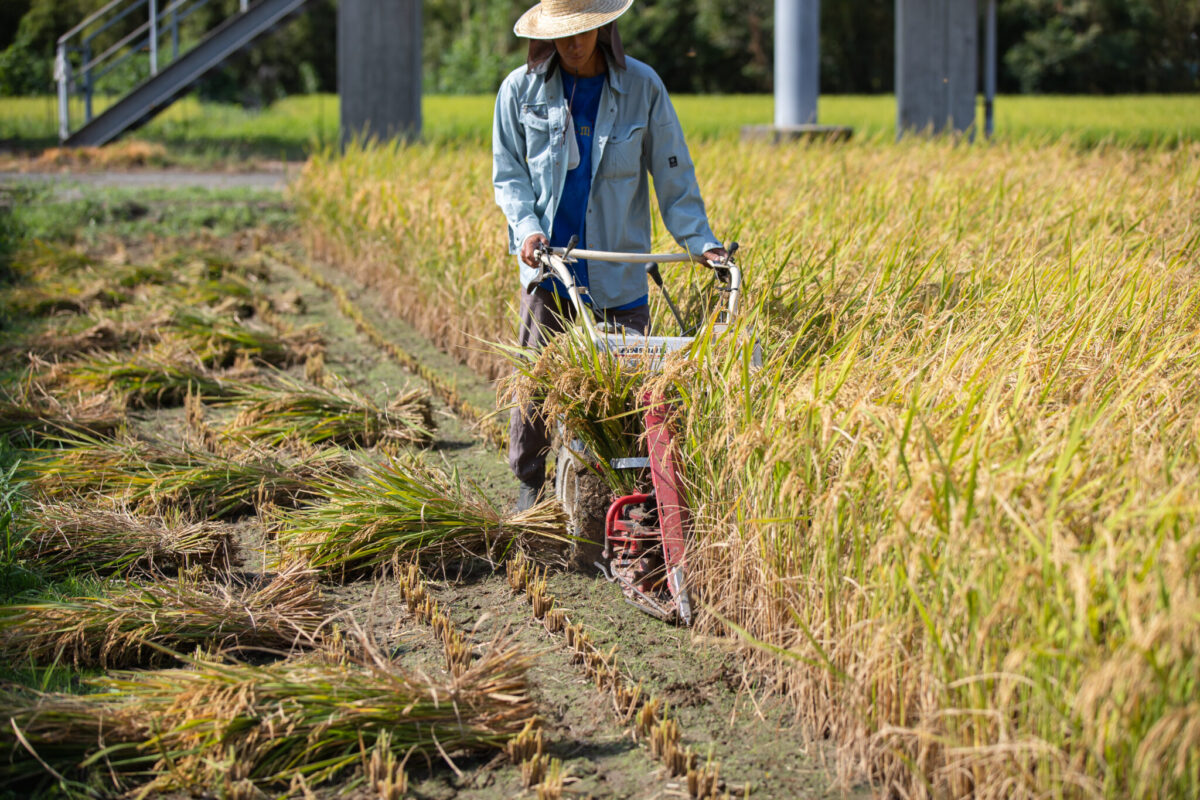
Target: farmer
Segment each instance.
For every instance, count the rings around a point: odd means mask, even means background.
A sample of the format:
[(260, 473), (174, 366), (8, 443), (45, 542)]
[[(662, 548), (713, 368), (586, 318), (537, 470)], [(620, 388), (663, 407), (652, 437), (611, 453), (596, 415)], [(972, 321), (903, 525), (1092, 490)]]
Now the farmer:
[[(547, 333), (561, 332), (574, 310), (561, 284), (553, 278), (536, 285), (535, 248), (540, 244), (564, 246), (577, 235), (580, 247), (622, 252), (649, 252), (651, 241), (648, 174), (652, 176), (663, 221), (680, 246), (711, 261), (727, 255), (710, 228), (680, 124), (660, 78), (649, 66), (625, 55), (614, 23), (632, 4), (633, 0), (543, 0), (517, 20), (515, 34), (530, 39), (527, 63), (507, 76), (497, 96), (493, 133), (493, 179), (496, 200), (507, 218), (510, 252), (519, 255), (521, 320), (518, 344), (524, 347), (542, 347)], [(643, 264), (589, 263), (581, 260), (570, 266), (578, 283), (589, 288), (593, 314), (645, 334), (649, 325), (647, 281)], [(549, 440), (546, 421), (538, 408), (516, 409), (510, 420), (509, 465), (520, 482), (518, 510), (528, 509), (541, 498)]]

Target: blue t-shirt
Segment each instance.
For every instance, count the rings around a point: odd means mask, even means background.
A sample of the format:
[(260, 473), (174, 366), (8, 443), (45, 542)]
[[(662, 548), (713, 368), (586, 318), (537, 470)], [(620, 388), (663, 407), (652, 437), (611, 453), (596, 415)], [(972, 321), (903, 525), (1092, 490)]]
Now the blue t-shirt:
[[(580, 163), (567, 173), (563, 194), (555, 214), (550, 244), (557, 247), (566, 247), (573, 234), (579, 237), (579, 247), (587, 248), (586, 219), (592, 179), (591, 166), (595, 124), (602, 92), (607, 80), (606, 74), (578, 79), (561, 69), (564, 96), (569, 99)], [(568, 266), (577, 284), (588, 286), (589, 267), (586, 260), (580, 260)], [(622, 310), (640, 307), (648, 302), (647, 295), (612, 310)], [(560, 297), (566, 297), (565, 287), (556, 279), (551, 278), (549, 287)]]

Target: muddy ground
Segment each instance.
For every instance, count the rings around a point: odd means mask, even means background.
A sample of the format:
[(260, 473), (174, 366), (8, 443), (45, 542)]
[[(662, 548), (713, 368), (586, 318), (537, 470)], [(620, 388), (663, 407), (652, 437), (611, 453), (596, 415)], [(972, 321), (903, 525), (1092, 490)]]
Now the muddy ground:
[[(551, 577), (550, 590), (575, 621), (582, 622), (603, 650), (615, 645), (623, 666), (648, 688), (666, 699), (681, 728), (683, 743), (721, 763), (721, 773), (732, 795), (764, 798), (869, 797), (868, 788), (834, 786), (832, 753), (822, 742), (809, 740), (755, 677), (744, 670), (733, 641), (694, 638), (689, 630), (665, 625), (626, 604), (619, 590), (599, 576), (558, 570)], [(435, 595), (473, 642), (482, 644), (504, 635), (536, 655), (529, 677), (545, 728), (548, 754), (563, 760), (570, 776), (568, 794), (578, 797), (613, 798), (686, 797), (685, 787), (667, 775), (618, 719), (607, 696), (600, 693), (570, 659), (562, 637), (552, 636), (533, 618), (524, 598), (512, 592), (503, 573), (477, 563), (451, 566), (427, 578)], [(243, 258), (263, 257), (270, 274), (269, 294), (298, 293), (303, 311), (288, 320), (294, 325), (320, 325), (328, 345), (326, 367), (361, 391), (383, 401), (392, 389), (421, 382), (367, 340), (338, 309), (332, 297), (279, 259), (266, 257), (261, 234), (237, 234), (203, 244)], [(441, 646), (428, 627), (409, 616), (394, 578), (386, 577), (326, 587), (330, 598), (389, 648), (404, 663), (434, 674), (445, 670)], [(311, 262), (294, 235), (274, 232), (272, 244), (315, 268), (323, 277), (345, 288), (374, 326), (403, 349), (457, 384), (459, 391), (477, 407), (495, 408), (495, 389), (383, 309), (375, 294), (349, 282), (331, 265)], [(522, 787), (520, 770), (501, 756), (456, 761), (408, 764), (413, 798), (498, 798), (534, 796)], [(515, 485), (500, 454), (442, 404), (436, 403), (437, 435), (427, 456), (457, 469), (490, 497), (508, 504), (515, 500)], [(242, 570), (260, 571), (270, 544), (254, 519), (242, 523)], [(183, 435), (183, 410), (144, 411), (137, 425), (146, 433)], [(129, 236), (122, 245), (132, 261), (173, 245)], [(111, 240), (90, 247), (107, 255), (119, 245)], [(339, 795), (337, 787), (324, 787), (319, 796)], [(195, 248), (196, 241), (184, 238), (177, 246)]]

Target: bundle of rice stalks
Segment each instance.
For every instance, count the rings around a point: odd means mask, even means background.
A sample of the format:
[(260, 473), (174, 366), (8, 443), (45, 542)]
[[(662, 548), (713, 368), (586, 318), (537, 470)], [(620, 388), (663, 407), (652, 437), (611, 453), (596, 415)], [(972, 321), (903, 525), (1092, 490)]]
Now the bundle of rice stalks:
[(47, 394), (29, 392), (26, 398), (0, 399), (0, 436), (5, 436), (18, 443), (32, 445), (49, 443), (65, 435), (109, 436), (126, 423), (124, 410), (115, 409), (107, 394), (95, 394), (76, 403), (65, 403)]
[(60, 365), (52, 370), (46, 382), (60, 394), (66, 392), (84, 395), (107, 392), (122, 398), (126, 406), (146, 408), (159, 408), (179, 405), (190, 392), (212, 397), (226, 396), (233, 391), (232, 386), (214, 374), (193, 354), (163, 349), (143, 351), (132, 355), (99, 354), (83, 360)]
[(39, 571), (52, 577), (84, 571), (106, 574), (138, 570), (156, 575), (195, 566), (213, 573), (229, 570), (235, 546), (232, 531), (227, 524), (207, 522), (186, 522), (178, 513), (170, 515), (137, 515), (124, 508), (106, 508), (95, 503), (34, 503), (27, 514), (26, 542), (20, 556), (36, 562)]
[(164, 315), (156, 315), (146, 319), (135, 321), (102, 318), (83, 330), (71, 333), (55, 331), (45, 333), (25, 343), (20, 349), (44, 359), (57, 359), (70, 358), (103, 351), (129, 350), (158, 342), (161, 338), (162, 327), (168, 322)]
[(167, 299), (175, 304), (187, 307), (205, 307), (216, 313), (226, 313), (241, 317), (248, 317), (254, 314), (256, 296), (253, 288), (244, 281), (234, 278), (223, 278), (219, 279), (200, 279), (195, 283), (168, 287), (166, 294)]
[(388, 463), (365, 468), (365, 474), (359, 479), (335, 479), (324, 482), (317, 491), (329, 501), (287, 514), (281, 521), (278, 535), (282, 551), (299, 555), (312, 567), (344, 573), (382, 565), (397, 556), (439, 558), (468, 555), (496, 558), (509, 546), (521, 542), (566, 541), (556, 504), (544, 503), (518, 515), (509, 515), (484, 495), (477, 485), (463, 479), (455, 472), (447, 473), (411, 457), (392, 459)]
[(95, 308), (114, 308), (129, 301), (132, 295), (128, 290), (110, 285), (107, 281), (97, 280), (82, 284), (67, 282), (47, 282), (32, 286), (21, 286), (10, 289), (4, 293), (3, 306), (11, 313), (28, 317), (42, 317), (60, 313), (83, 314)]
[(363, 764), (377, 747), (387, 747), (396, 761), (414, 754), (433, 760), (466, 753), (501, 750), (535, 716), (525, 677), (531, 659), (514, 648), (495, 646), (461, 675), (440, 680), (404, 671), (372, 647), (356, 662), (285, 661), (265, 666), (198, 664), (189, 669), (126, 673), (94, 681), (105, 692), (86, 696), (0, 694), (9, 712), (9, 724), (0, 726), (0, 776), (31, 778), (46, 766), (70, 775), (91, 766), (121, 789), (156, 772), (158, 777), (142, 788), (142, 794), (247, 781), (262, 788), (285, 788), (300, 775), (309, 783), (320, 783)]
[(317, 328), (308, 327), (297, 330), (279, 331), (230, 314), (222, 314), (190, 308), (178, 308), (171, 314), (170, 324), (176, 336), (195, 352), (200, 362), (209, 367), (228, 367), (241, 358), (275, 366), (288, 366), (301, 363), (311, 355), (324, 349), (324, 343)]
[(427, 393), (419, 389), (401, 392), (382, 408), (370, 398), (339, 382), (326, 387), (304, 384), (282, 375), (276, 377), (272, 385), (244, 386), (236, 397), (242, 408), (227, 432), (236, 436), (275, 445), (297, 440), (315, 445), (334, 444), (349, 447), (370, 447), (382, 443), (412, 444), (426, 446), (432, 442), (434, 426), (431, 401)]
[(33, 796), (38, 788), (37, 783), (50, 784), (52, 776), (56, 784), (78, 777), (90, 766), (89, 758), (108, 749), (105, 767), (113, 769), (114, 781), (120, 782), (115, 770), (128, 771), (149, 768), (155, 757), (138, 756), (135, 745), (151, 735), (149, 721), (119, 695), (111, 692), (103, 695), (78, 695), (34, 692), (0, 686), (0, 721), (0, 775), (9, 791), (26, 790)]
[(80, 438), (66, 443), (66, 448), (30, 461), (24, 466), (33, 476), (33, 488), (49, 499), (67, 499), (94, 492), (137, 507), (140, 511), (163, 512), (174, 509), (204, 519), (232, 518), (268, 505), (293, 506), (317, 496), (324, 481), (348, 468), (347, 462), (331, 451), (306, 456), (249, 449), (230, 455), (220, 455), (186, 445), (123, 439)]
[(34, 169), (47, 170), (59, 168), (107, 169), (166, 165), (169, 161), (167, 150), (162, 144), (137, 140), (130, 140), (98, 147), (54, 147), (46, 149), (34, 162)]
[[(548, 420), (562, 424), (569, 440), (577, 439), (600, 461), (602, 478), (619, 494), (630, 493), (634, 476), (628, 471), (618, 471), (605, 468), (611, 460), (643, 455), (639, 441), (644, 430), (643, 417), (645, 409), (643, 399), (653, 382), (659, 395), (665, 390), (662, 370), (651, 370), (649, 360), (641, 362), (628, 358), (618, 359), (599, 351), (582, 335), (573, 329), (553, 338), (532, 361), (524, 349), (504, 348), (515, 368), (513, 376), (505, 381), (504, 390), (511, 402), (528, 415), (539, 407)], [(669, 373), (686, 363), (682, 355), (671, 359), (665, 369)]]
[(309, 572), (291, 568), (264, 585), (234, 586), (185, 574), (174, 580), (151, 583), (117, 582), (100, 595), (0, 607), (0, 653), (12, 663), (55, 664), (70, 663), (77, 667), (110, 668), (154, 665), (171, 659), (162, 648), (177, 652), (236, 650), (250, 648), (285, 652), (315, 646), (321, 641), (330, 612)]

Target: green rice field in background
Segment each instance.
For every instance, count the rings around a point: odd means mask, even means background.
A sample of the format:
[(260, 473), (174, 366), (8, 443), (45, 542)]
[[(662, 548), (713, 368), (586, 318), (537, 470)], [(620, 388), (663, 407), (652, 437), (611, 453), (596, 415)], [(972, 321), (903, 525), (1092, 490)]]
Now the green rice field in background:
[[(996, 103), (996, 138), (1042, 141), (1065, 140), (1084, 146), (1108, 143), (1132, 146), (1169, 146), (1200, 139), (1200, 95), (1148, 96), (1001, 96)], [(248, 110), (235, 105), (204, 103), (190, 97), (175, 104), (134, 136), (216, 159), (244, 156), (298, 158), (337, 140), (339, 105), (335, 94), (292, 96), (261, 110)], [(743, 126), (771, 123), (774, 103), (769, 95), (704, 96), (678, 95), (673, 98), (688, 135), (700, 138), (737, 138)], [(493, 97), (486, 95), (468, 96), (426, 96), (424, 103), (424, 137), (429, 141), (485, 141), (490, 135)], [(0, 98), (0, 147), (32, 150), (56, 145), (57, 111), (54, 97)], [(889, 95), (863, 96), (823, 96), (819, 109), (821, 123), (853, 126), (856, 137), (887, 140), (895, 136), (895, 98)], [(82, 120), (82, 105), (72, 106), (72, 120)], [(982, 126), (982, 104), (977, 118)], [(98, 98), (97, 111), (106, 103)]]

